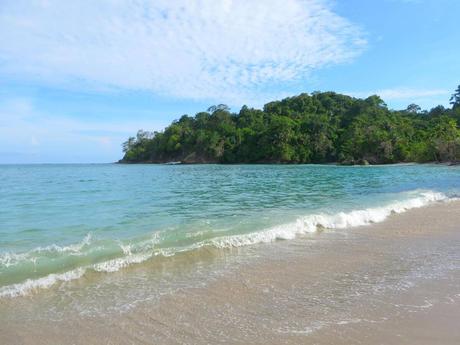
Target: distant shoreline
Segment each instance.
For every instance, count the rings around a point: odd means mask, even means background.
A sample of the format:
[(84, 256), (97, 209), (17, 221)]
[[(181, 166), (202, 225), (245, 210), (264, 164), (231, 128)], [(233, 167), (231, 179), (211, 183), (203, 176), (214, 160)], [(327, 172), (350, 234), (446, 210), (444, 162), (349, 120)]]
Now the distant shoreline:
[(365, 164), (346, 164), (338, 162), (318, 163), (301, 163), (279, 162), (256, 162), (252, 163), (244, 162), (239, 163), (207, 162), (152, 162), (148, 161), (136, 162), (127, 162), (120, 160), (111, 164), (134, 165), (138, 165), (142, 164), (149, 165), (250, 165), (278, 165), (282, 166), (286, 165), (297, 166), (305, 165), (344, 166), (391, 166), (418, 165), (432, 165), (453, 166), (460, 165), (460, 161), (444, 162), (435, 161), (429, 162), (397, 162), (393, 163)]

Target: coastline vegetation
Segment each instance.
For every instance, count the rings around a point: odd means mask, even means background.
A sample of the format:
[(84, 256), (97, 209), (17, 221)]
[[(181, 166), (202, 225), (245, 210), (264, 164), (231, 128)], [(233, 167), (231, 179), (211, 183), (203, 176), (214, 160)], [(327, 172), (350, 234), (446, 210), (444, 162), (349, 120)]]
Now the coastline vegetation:
[(140, 130), (135, 137), (130, 137), (123, 145), (124, 156), (119, 163), (166, 163), (170, 162), (193, 163), (322, 163), (359, 164), (382, 164), (404, 162), (460, 162), (460, 85), (450, 99), (450, 109), (440, 105), (428, 111), (422, 110), (417, 104), (411, 104), (404, 110), (390, 110), (379, 96), (375, 95), (362, 99), (331, 92), (305, 93), (278, 101), (267, 103), (262, 110), (243, 106), (238, 113), (234, 113), (225, 105), (212, 106), (205, 112), (199, 112), (193, 117), (184, 115), (160, 132), (148, 132)]

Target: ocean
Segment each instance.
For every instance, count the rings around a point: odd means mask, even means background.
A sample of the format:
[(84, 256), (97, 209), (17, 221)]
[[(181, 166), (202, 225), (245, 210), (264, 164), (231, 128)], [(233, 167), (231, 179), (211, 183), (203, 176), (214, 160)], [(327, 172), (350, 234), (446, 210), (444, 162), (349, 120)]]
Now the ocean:
[(335, 231), (346, 232), (347, 228), (381, 222), (393, 213), (399, 213), (433, 203), (448, 201), (460, 195), (460, 167), (456, 166), (410, 164), (378, 166), (290, 165), (162, 165), (71, 164), (65, 165), (0, 165), (0, 299), (11, 299), (38, 294), (57, 287), (65, 294), (67, 283), (81, 281), (90, 276), (93, 283), (100, 276), (133, 269), (142, 264), (155, 262), (209, 248), (216, 249), (255, 245), (304, 236), (320, 231)]

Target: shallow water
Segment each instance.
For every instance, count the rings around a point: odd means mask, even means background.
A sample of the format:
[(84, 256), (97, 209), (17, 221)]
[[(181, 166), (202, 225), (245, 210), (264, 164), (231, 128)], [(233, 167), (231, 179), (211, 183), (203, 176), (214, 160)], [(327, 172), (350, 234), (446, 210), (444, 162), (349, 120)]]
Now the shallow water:
[(279, 239), (289, 239), (324, 228), (342, 228), (382, 221), (391, 213), (450, 199), (460, 194), (460, 168), (430, 165), (414, 165), (347, 167), (311, 165), (174, 165), (8, 165), (0, 166), (0, 298), (9, 298), (41, 292), (63, 281), (86, 279), (98, 281), (98, 274), (112, 272), (147, 261), (161, 261), (182, 252), (214, 250), (211, 248), (234, 247)]
[(207, 247), (169, 257), (159, 257), (117, 272), (101, 274), (89, 271), (81, 278), (23, 297), (0, 299), (0, 343), (11, 344), (179, 344), (213, 344), (217, 343), (240, 344), (366, 344), (370, 343), (421, 344), (457, 344), (460, 337), (457, 324), (460, 299), (460, 258), (459, 243), (460, 205), (458, 201), (438, 204), (391, 217), (383, 223), (337, 231), (324, 231), (309, 234), (290, 241), (223, 249)]

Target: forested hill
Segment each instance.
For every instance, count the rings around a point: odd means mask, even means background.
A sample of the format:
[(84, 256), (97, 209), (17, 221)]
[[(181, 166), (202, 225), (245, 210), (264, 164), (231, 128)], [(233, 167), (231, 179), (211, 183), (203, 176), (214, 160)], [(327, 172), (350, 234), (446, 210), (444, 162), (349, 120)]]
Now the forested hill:
[(184, 115), (161, 132), (139, 131), (136, 137), (131, 137), (123, 144), (124, 156), (120, 163), (162, 163), (171, 162), (194, 163), (319, 163), (338, 162), (344, 164), (375, 164), (405, 162), (460, 161), (460, 85), (451, 99), (451, 109), (438, 106), (428, 111), (423, 111), (413, 103), (407, 109), (398, 111), (388, 109), (383, 100), (377, 96), (360, 99), (332, 92), (316, 92), (312, 94), (303, 94), (266, 104), (262, 110), (244, 107), (237, 113), (232, 113), (226, 105), (213, 106), (206, 111), (198, 113), (193, 117)]

